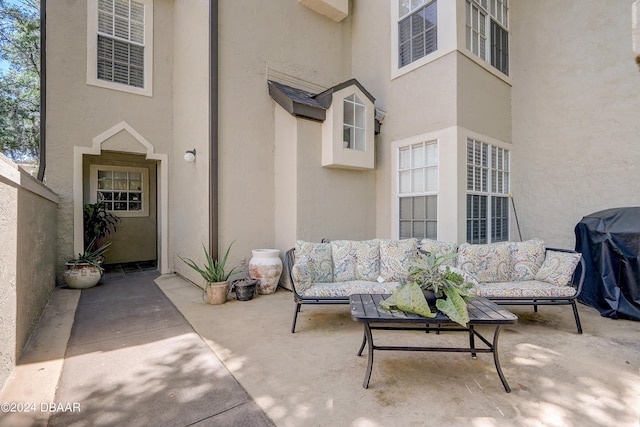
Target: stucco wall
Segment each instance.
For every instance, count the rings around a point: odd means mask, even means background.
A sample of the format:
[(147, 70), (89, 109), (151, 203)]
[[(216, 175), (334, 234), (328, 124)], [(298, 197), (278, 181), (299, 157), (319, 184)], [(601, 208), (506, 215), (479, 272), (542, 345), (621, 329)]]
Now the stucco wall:
[(631, 0), (604, 2), (596, 0), (580, 0), (564, 1), (541, 0), (511, 2), (512, 38), (511, 50), (513, 131), (512, 189), (524, 238), (542, 237), (551, 245), (570, 248), (575, 246), (574, 228), (583, 216), (606, 208), (640, 205), (640, 192), (638, 187), (640, 155), (640, 74), (633, 60), (631, 32)]
[(0, 154), (0, 234), (2, 238), (0, 246), (0, 389), (13, 370), (33, 328), (37, 322), (55, 285), (57, 196), (47, 188)]
[[(220, 122), (219, 140), (220, 178), (219, 224), (221, 242), (237, 241), (232, 252), (234, 261), (251, 258), (251, 249), (275, 247), (276, 241), (275, 172), (274, 157), (275, 143), (274, 102), (268, 94), (267, 70), (271, 69), (327, 88), (350, 79), (350, 39), (351, 25), (349, 17), (338, 23), (312, 11), (296, 1), (269, 2), (253, 0), (240, 2), (220, 2), (219, 50)], [(298, 197), (312, 198), (306, 191), (298, 187)], [(311, 221), (315, 218), (299, 212), (298, 217)], [(314, 223), (299, 223), (299, 227), (311, 229)], [(247, 31), (246, 22), (250, 22), (251, 31)], [(319, 156), (321, 139), (317, 139)], [(320, 168), (320, 157), (314, 165)], [(294, 245), (291, 241), (281, 245)], [(343, 227), (338, 223), (332, 223), (337, 227)]]
[(169, 154), (172, 143), (172, 80), (173, 0), (155, 0), (154, 5), (154, 43), (153, 96), (149, 97), (88, 85), (86, 73), (87, 65), (87, 8), (85, 0), (63, 0), (47, 3), (47, 128), (47, 165), (46, 177), (48, 185), (60, 195), (58, 234), (58, 278), (60, 282), (64, 261), (73, 256), (73, 176), (74, 146), (91, 147), (93, 138), (124, 120), (152, 144), (155, 153)]
[[(173, 48), (174, 52), (173, 75), (173, 138), (174, 144), (170, 158), (171, 172), (169, 178), (170, 240), (169, 255), (173, 269), (198, 284), (202, 284), (201, 277), (179, 260), (178, 256), (185, 256), (199, 260), (203, 259), (202, 243), (208, 247), (209, 231), (209, 75), (209, 2), (205, 0), (197, 0), (186, 2), (174, 2), (174, 33)], [(183, 160), (184, 152), (196, 148), (196, 161), (189, 164)], [(230, 242), (221, 242), (224, 246)]]

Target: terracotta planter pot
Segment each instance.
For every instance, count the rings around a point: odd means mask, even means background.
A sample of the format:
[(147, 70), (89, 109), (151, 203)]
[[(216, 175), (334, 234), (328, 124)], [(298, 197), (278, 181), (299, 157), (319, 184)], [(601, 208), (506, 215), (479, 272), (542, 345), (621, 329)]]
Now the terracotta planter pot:
[(229, 281), (219, 282), (209, 283), (206, 288), (207, 300), (208, 304), (215, 305), (223, 304), (226, 302), (229, 288)]
[(70, 288), (79, 289), (83, 289), (90, 288), (98, 284), (102, 276), (102, 273), (100, 269), (90, 264), (80, 263), (74, 267), (72, 263), (67, 263), (68, 268), (63, 274), (64, 281)]
[(257, 290), (258, 294), (271, 294), (276, 291), (283, 266), (282, 262), (279, 256), (280, 251), (276, 249), (256, 249), (252, 251), (252, 257), (249, 263), (249, 273), (251, 278), (260, 280)]

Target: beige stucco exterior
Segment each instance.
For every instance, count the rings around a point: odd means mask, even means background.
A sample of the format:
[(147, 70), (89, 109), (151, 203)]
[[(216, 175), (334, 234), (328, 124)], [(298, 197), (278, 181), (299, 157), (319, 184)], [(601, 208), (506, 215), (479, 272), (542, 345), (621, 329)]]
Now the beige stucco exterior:
[(0, 389), (11, 373), (55, 286), (56, 246), (56, 230), (58, 197), (53, 192), (5, 157), (0, 154), (0, 344)]
[(513, 169), (511, 181), (523, 237), (542, 237), (552, 245), (571, 248), (575, 244), (573, 229), (583, 216), (608, 208), (640, 205), (640, 142), (640, 74), (633, 60), (631, 32), (631, 0), (613, 2), (587, 1), (558, 2), (546, 1), (517, 1), (512, 6), (512, 53)]
[[(510, 76), (503, 75), (465, 50), (465, 0), (439, 2), (439, 50), (429, 60), (403, 70), (394, 69), (394, 1), (350, 0), (347, 18), (337, 22), (295, 0), (219, 2), (218, 48), (219, 122), (218, 140), (219, 248), (224, 250), (232, 241), (231, 264), (247, 265), (252, 249), (274, 247), (284, 252), (298, 239), (397, 237), (397, 207), (394, 150), (403, 143), (431, 138), (439, 142), (438, 239), (466, 241), (466, 139), (474, 137), (511, 151), (511, 186), (524, 238), (541, 237), (554, 246), (573, 248), (573, 228), (583, 215), (608, 207), (639, 204), (640, 195), (633, 183), (638, 180), (639, 78), (631, 53), (630, 0), (610, 4), (594, 1), (510, 1)], [(154, 0), (154, 80), (152, 98), (86, 85), (86, 9), (82, 1), (48, 2), (48, 28), (47, 181), (61, 196), (59, 212), (59, 262), (70, 256), (74, 245), (74, 179), (69, 160), (91, 148), (148, 155), (158, 164), (159, 204), (158, 210), (159, 256), (165, 260), (162, 272), (176, 271), (198, 284), (202, 280), (179, 260), (180, 255), (202, 260), (202, 245), (209, 242), (209, 1)], [(290, 116), (268, 94), (267, 79), (275, 79), (317, 93), (354, 77), (376, 98), (375, 107), (385, 112), (379, 135), (375, 136), (375, 169), (362, 171), (322, 168), (322, 123)], [(96, 143), (95, 137), (123, 122), (134, 132), (114, 134)], [(196, 148), (196, 162), (184, 162), (184, 152)], [(511, 240), (519, 239), (511, 216)]]

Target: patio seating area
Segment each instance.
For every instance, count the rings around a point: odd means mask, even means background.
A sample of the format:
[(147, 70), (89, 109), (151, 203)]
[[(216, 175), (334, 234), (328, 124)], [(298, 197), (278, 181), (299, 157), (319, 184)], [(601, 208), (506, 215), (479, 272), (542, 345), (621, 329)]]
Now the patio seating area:
[[(585, 426), (637, 426), (640, 415), (640, 323), (602, 318), (595, 309), (578, 305), (584, 332), (581, 336), (573, 331), (573, 312), (540, 306), (537, 314), (529, 307), (506, 307), (519, 316), (517, 325), (504, 325), (500, 338), (500, 362), (513, 392), (505, 393), (489, 354), (479, 354), (476, 361), (466, 354), (383, 352), (377, 355), (369, 389), (361, 387), (368, 357), (356, 355), (362, 341), (362, 325), (352, 320), (348, 305), (303, 308), (299, 315), (303, 320), (295, 334), (290, 333), (290, 315), (294, 304), (291, 292), (280, 289), (273, 295), (261, 295), (249, 301), (230, 300), (221, 306), (210, 306), (202, 301), (202, 291), (177, 275), (163, 275), (154, 279), (161, 292), (148, 305), (147, 328), (159, 327), (156, 322), (165, 318), (169, 322), (155, 342), (153, 333), (130, 330), (126, 340), (116, 341), (118, 334), (87, 344), (65, 340), (64, 328), (70, 329), (75, 311), (75, 328), (80, 331), (91, 316), (77, 314), (72, 298), (59, 298), (60, 293), (81, 293), (75, 290), (56, 289), (48, 310), (39, 329), (49, 327), (51, 343), (33, 342), (42, 356), (21, 362), (10, 385), (15, 387), (26, 370), (38, 375), (62, 370), (62, 376), (49, 382), (58, 389), (54, 402), (63, 403), (84, 391), (87, 397), (80, 403), (88, 418), (76, 417), (74, 426), (89, 425), (115, 413), (139, 426), (155, 413), (185, 414), (190, 407), (206, 413), (207, 398), (219, 405), (225, 394), (212, 392), (223, 384), (245, 390), (251, 400), (234, 409), (246, 408), (262, 419), (257, 406), (278, 426), (385, 426), (408, 425), (486, 426), (540, 425)], [(386, 337), (381, 330), (377, 339), (396, 346), (398, 342), (431, 345), (429, 334), (397, 332)], [(82, 384), (78, 367), (92, 359), (91, 384)], [(461, 339), (460, 334), (442, 332), (437, 338), (438, 345), (449, 346)], [(136, 284), (133, 277), (102, 284), (96, 289)], [(228, 417), (203, 419), (199, 425), (219, 425), (230, 422)], [(46, 399), (38, 389), (19, 396), (21, 401), (28, 399)], [(168, 351), (170, 343), (178, 350), (183, 343), (199, 355)], [(174, 386), (183, 393), (174, 393), (172, 378), (178, 372), (181, 381)], [(163, 292), (174, 305), (157, 303)], [(65, 355), (64, 366), (56, 358), (55, 349)], [(181, 314), (189, 325), (176, 326)], [(52, 416), (53, 425), (60, 425), (61, 417)], [(156, 398), (163, 398), (162, 405), (152, 405)], [(127, 407), (116, 405), (126, 397)]]

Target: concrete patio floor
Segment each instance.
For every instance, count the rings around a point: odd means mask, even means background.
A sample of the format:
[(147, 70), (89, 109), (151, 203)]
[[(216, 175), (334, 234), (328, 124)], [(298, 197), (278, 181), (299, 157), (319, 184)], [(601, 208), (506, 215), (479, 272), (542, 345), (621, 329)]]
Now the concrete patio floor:
[[(570, 307), (541, 307), (537, 314), (529, 307), (509, 307), (519, 318), (518, 324), (503, 328), (500, 339), (500, 360), (512, 393), (505, 393), (489, 354), (479, 354), (475, 361), (466, 353), (376, 352), (369, 390), (362, 387), (367, 358), (355, 356), (362, 338), (362, 326), (351, 319), (348, 306), (303, 306), (295, 335), (290, 333), (294, 304), (290, 291), (282, 290), (243, 302), (232, 300), (221, 306), (209, 306), (202, 301), (201, 290), (178, 276), (164, 275), (154, 281), (190, 325), (174, 326), (173, 307), (156, 313), (147, 320), (171, 319), (158, 340), (152, 338), (160, 332), (130, 334), (126, 347), (106, 336), (100, 341), (109, 345), (99, 352), (94, 351), (97, 342), (79, 345), (69, 340), (71, 325), (84, 320), (76, 311), (80, 291), (57, 288), (14, 375), (0, 394), (0, 402), (62, 402), (59, 398), (73, 399), (70, 388), (83, 388), (80, 366), (72, 364), (71, 358), (94, 358), (92, 376), (104, 379), (105, 394), (92, 395), (79, 402), (88, 411), (102, 399), (111, 399), (111, 409), (118, 409), (120, 417), (92, 425), (130, 425), (141, 420), (141, 406), (112, 403), (127, 402), (128, 384), (113, 380), (123, 378), (122, 365), (127, 359), (136, 361), (144, 382), (153, 374), (156, 381), (140, 392), (167, 398), (153, 386), (167, 384), (174, 367), (185, 367), (179, 371), (182, 384), (208, 384), (202, 369), (210, 368), (231, 387), (236, 387), (234, 378), (255, 404), (244, 403), (236, 409), (246, 408), (262, 422), (267, 423), (255, 410), (259, 408), (278, 426), (487, 426), (640, 426), (640, 322), (605, 319), (595, 310), (579, 304), (584, 334), (578, 335)], [(377, 343), (451, 346), (467, 344), (464, 334), (439, 334), (403, 333), (374, 334)], [(196, 401), (201, 411), (198, 390), (184, 386), (185, 401), (167, 399), (159, 406), (154, 397), (131, 395), (128, 399), (157, 411), (181, 410)], [(0, 426), (37, 425), (64, 425), (56, 414), (32, 414), (28, 418), (0, 416)], [(175, 354), (167, 354), (162, 345), (187, 346), (198, 351), (201, 369), (185, 369), (190, 365)], [(230, 425), (232, 418), (209, 418), (207, 423), (179, 425)], [(77, 417), (69, 425), (85, 426), (87, 418)], [(206, 343), (213, 351), (207, 356), (198, 342)], [(237, 414), (238, 423), (248, 414)], [(145, 337), (140, 343), (133, 336)]]
[[(579, 304), (584, 334), (577, 334), (571, 307), (540, 307), (537, 314), (529, 307), (510, 307), (519, 317), (519, 324), (503, 328), (500, 338), (500, 361), (513, 392), (506, 394), (498, 377), (490, 354), (480, 354), (475, 361), (466, 353), (376, 352), (369, 390), (361, 387), (366, 367), (366, 356), (356, 357), (364, 327), (351, 319), (348, 306), (302, 306), (295, 334), (289, 333), (294, 307), (292, 293), (280, 289), (273, 295), (263, 295), (246, 302), (233, 301), (214, 307), (203, 304), (199, 292), (176, 276), (162, 276), (155, 281), (268, 416), (279, 426), (576, 426), (640, 426), (640, 322), (614, 320), (602, 317), (595, 309)], [(439, 346), (467, 344), (464, 334), (428, 334), (395, 332), (388, 336), (380, 334), (385, 343), (407, 344), (422, 340), (436, 340)]]

